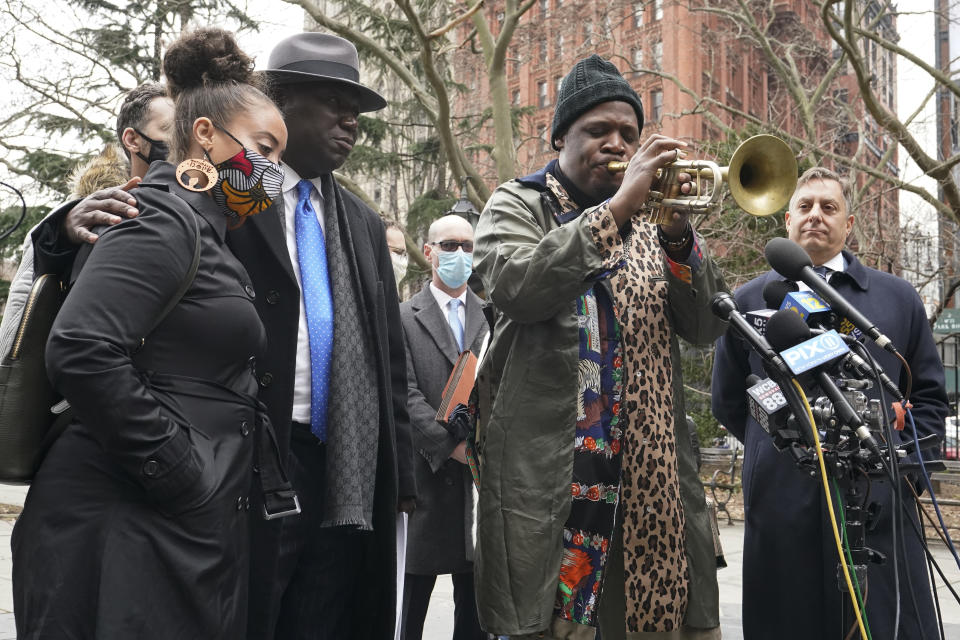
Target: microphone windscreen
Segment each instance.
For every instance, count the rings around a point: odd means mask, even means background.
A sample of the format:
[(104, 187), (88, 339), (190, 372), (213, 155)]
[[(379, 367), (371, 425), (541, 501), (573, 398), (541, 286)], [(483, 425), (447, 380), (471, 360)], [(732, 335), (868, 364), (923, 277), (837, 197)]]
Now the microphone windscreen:
[(732, 313), (737, 311), (737, 304), (731, 295), (723, 290), (715, 294), (711, 301), (711, 309), (714, 314), (724, 320), (727, 321)]
[(802, 280), (801, 275), (803, 267), (813, 267), (810, 257), (800, 245), (786, 238), (773, 238), (765, 246), (764, 254), (767, 261), (773, 269), (788, 279), (797, 281)]
[(788, 293), (796, 292), (800, 289), (794, 281), (772, 280), (765, 285), (762, 292), (763, 298), (768, 309), (779, 310), (782, 305), (784, 300)]
[(789, 309), (783, 309), (773, 314), (766, 324), (766, 339), (773, 349), (779, 353), (808, 339), (812, 336), (810, 329), (798, 313)]

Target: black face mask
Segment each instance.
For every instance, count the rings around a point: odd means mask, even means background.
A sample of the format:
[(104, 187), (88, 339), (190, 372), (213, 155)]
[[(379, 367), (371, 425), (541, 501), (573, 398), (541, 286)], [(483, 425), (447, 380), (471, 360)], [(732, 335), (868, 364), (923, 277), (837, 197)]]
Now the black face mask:
[(150, 153), (145, 157), (139, 150), (134, 153), (149, 165), (156, 161), (165, 161), (169, 154), (169, 148), (166, 142), (153, 139), (146, 135), (138, 129), (134, 128), (132, 129), (142, 138), (150, 143)]

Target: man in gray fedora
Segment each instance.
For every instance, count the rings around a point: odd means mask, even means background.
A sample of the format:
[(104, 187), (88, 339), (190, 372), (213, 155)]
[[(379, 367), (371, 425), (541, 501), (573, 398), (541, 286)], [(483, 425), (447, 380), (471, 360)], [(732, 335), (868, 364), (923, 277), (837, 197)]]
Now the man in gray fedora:
[(336, 183), (332, 172), (344, 164), (358, 137), (358, 114), (385, 108), (385, 99), (359, 82), (359, 62), (355, 47), (344, 39), (321, 33), (301, 33), (281, 41), (270, 54), (267, 74), (291, 135), (283, 158), (285, 179), (276, 217), (265, 215), (231, 232), (230, 244), (250, 273), (271, 347), (257, 367), (262, 379), (261, 399), (269, 406), (289, 475), (300, 497), (302, 514), (274, 524), (255, 519), (254, 541), (264, 540), (254, 567), (249, 638), (296, 639), (392, 639), (396, 617), (396, 514), (411, 507), (414, 494), (413, 459), (406, 405), (406, 368), (396, 285), (381, 217)]
[[(359, 83), (358, 52), (350, 42), (328, 34), (302, 33), (283, 40), (272, 51), (267, 72), (290, 134), (284, 161), (283, 197), (268, 210), (227, 233), (227, 244), (244, 266), (252, 282), (245, 283), (266, 329), (269, 347), (255, 362), (261, 394), (276, 432), (278, 448), (299, 496), (302, 514), (264, 520), (260, 504), (248, 504), (253, 519), (248, 639), (393, 640), (396, 620), (396, 519), (398, 510), (412, 511), (414, 489), (412, 449), (407, 411), (406, 366), (396, 287), (382, 219), (338, 184), (331, 173), (344, 164), (358, 137), (358, 114), (387, 106), (381, 95)], [(97, 239), (88, 232), (99, 224), (115, 224), (138, 213), (122, 191), (116, 190), (118, 205), (77, 207), (44, 223), (49, 241), (37, 244), (38, 273), (69, 271), (70, 252), (64, 246)]]

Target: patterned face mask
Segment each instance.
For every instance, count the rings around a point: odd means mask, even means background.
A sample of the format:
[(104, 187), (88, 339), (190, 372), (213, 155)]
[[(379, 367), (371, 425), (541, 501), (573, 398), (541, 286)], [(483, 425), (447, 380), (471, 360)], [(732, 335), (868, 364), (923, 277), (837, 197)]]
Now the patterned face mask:
[(245, 147), (231, 134), (221, 127), (216, 126), (241, 146), (241, 151), (234, 156), (216, 166), (218, 173), (218, 181), (211, 191), (213, 198), (228, 217), (240, 220), (266, 210), (282, 192), (284, 174), (279, 164), (273, 163), (263, 156)]

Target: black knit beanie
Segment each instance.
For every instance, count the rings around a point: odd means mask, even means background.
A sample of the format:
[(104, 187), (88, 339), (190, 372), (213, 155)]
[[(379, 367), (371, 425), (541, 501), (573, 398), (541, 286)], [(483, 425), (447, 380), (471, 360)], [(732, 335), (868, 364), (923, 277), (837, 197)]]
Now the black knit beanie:
[(642, 104), (638, 95), (611, 62), (593, 53), (589, 58), (578, 61), (570, 72), (563, 80), (559, 89), (551, 133), (551, 145), (556, 151), (555, 140), (564, 134), (572, 123), (583, 114), (599, 104), (611, 101), (624, 101), (634, 108), (638, 122), (638, 129), (642, 130), (644, 119)]

